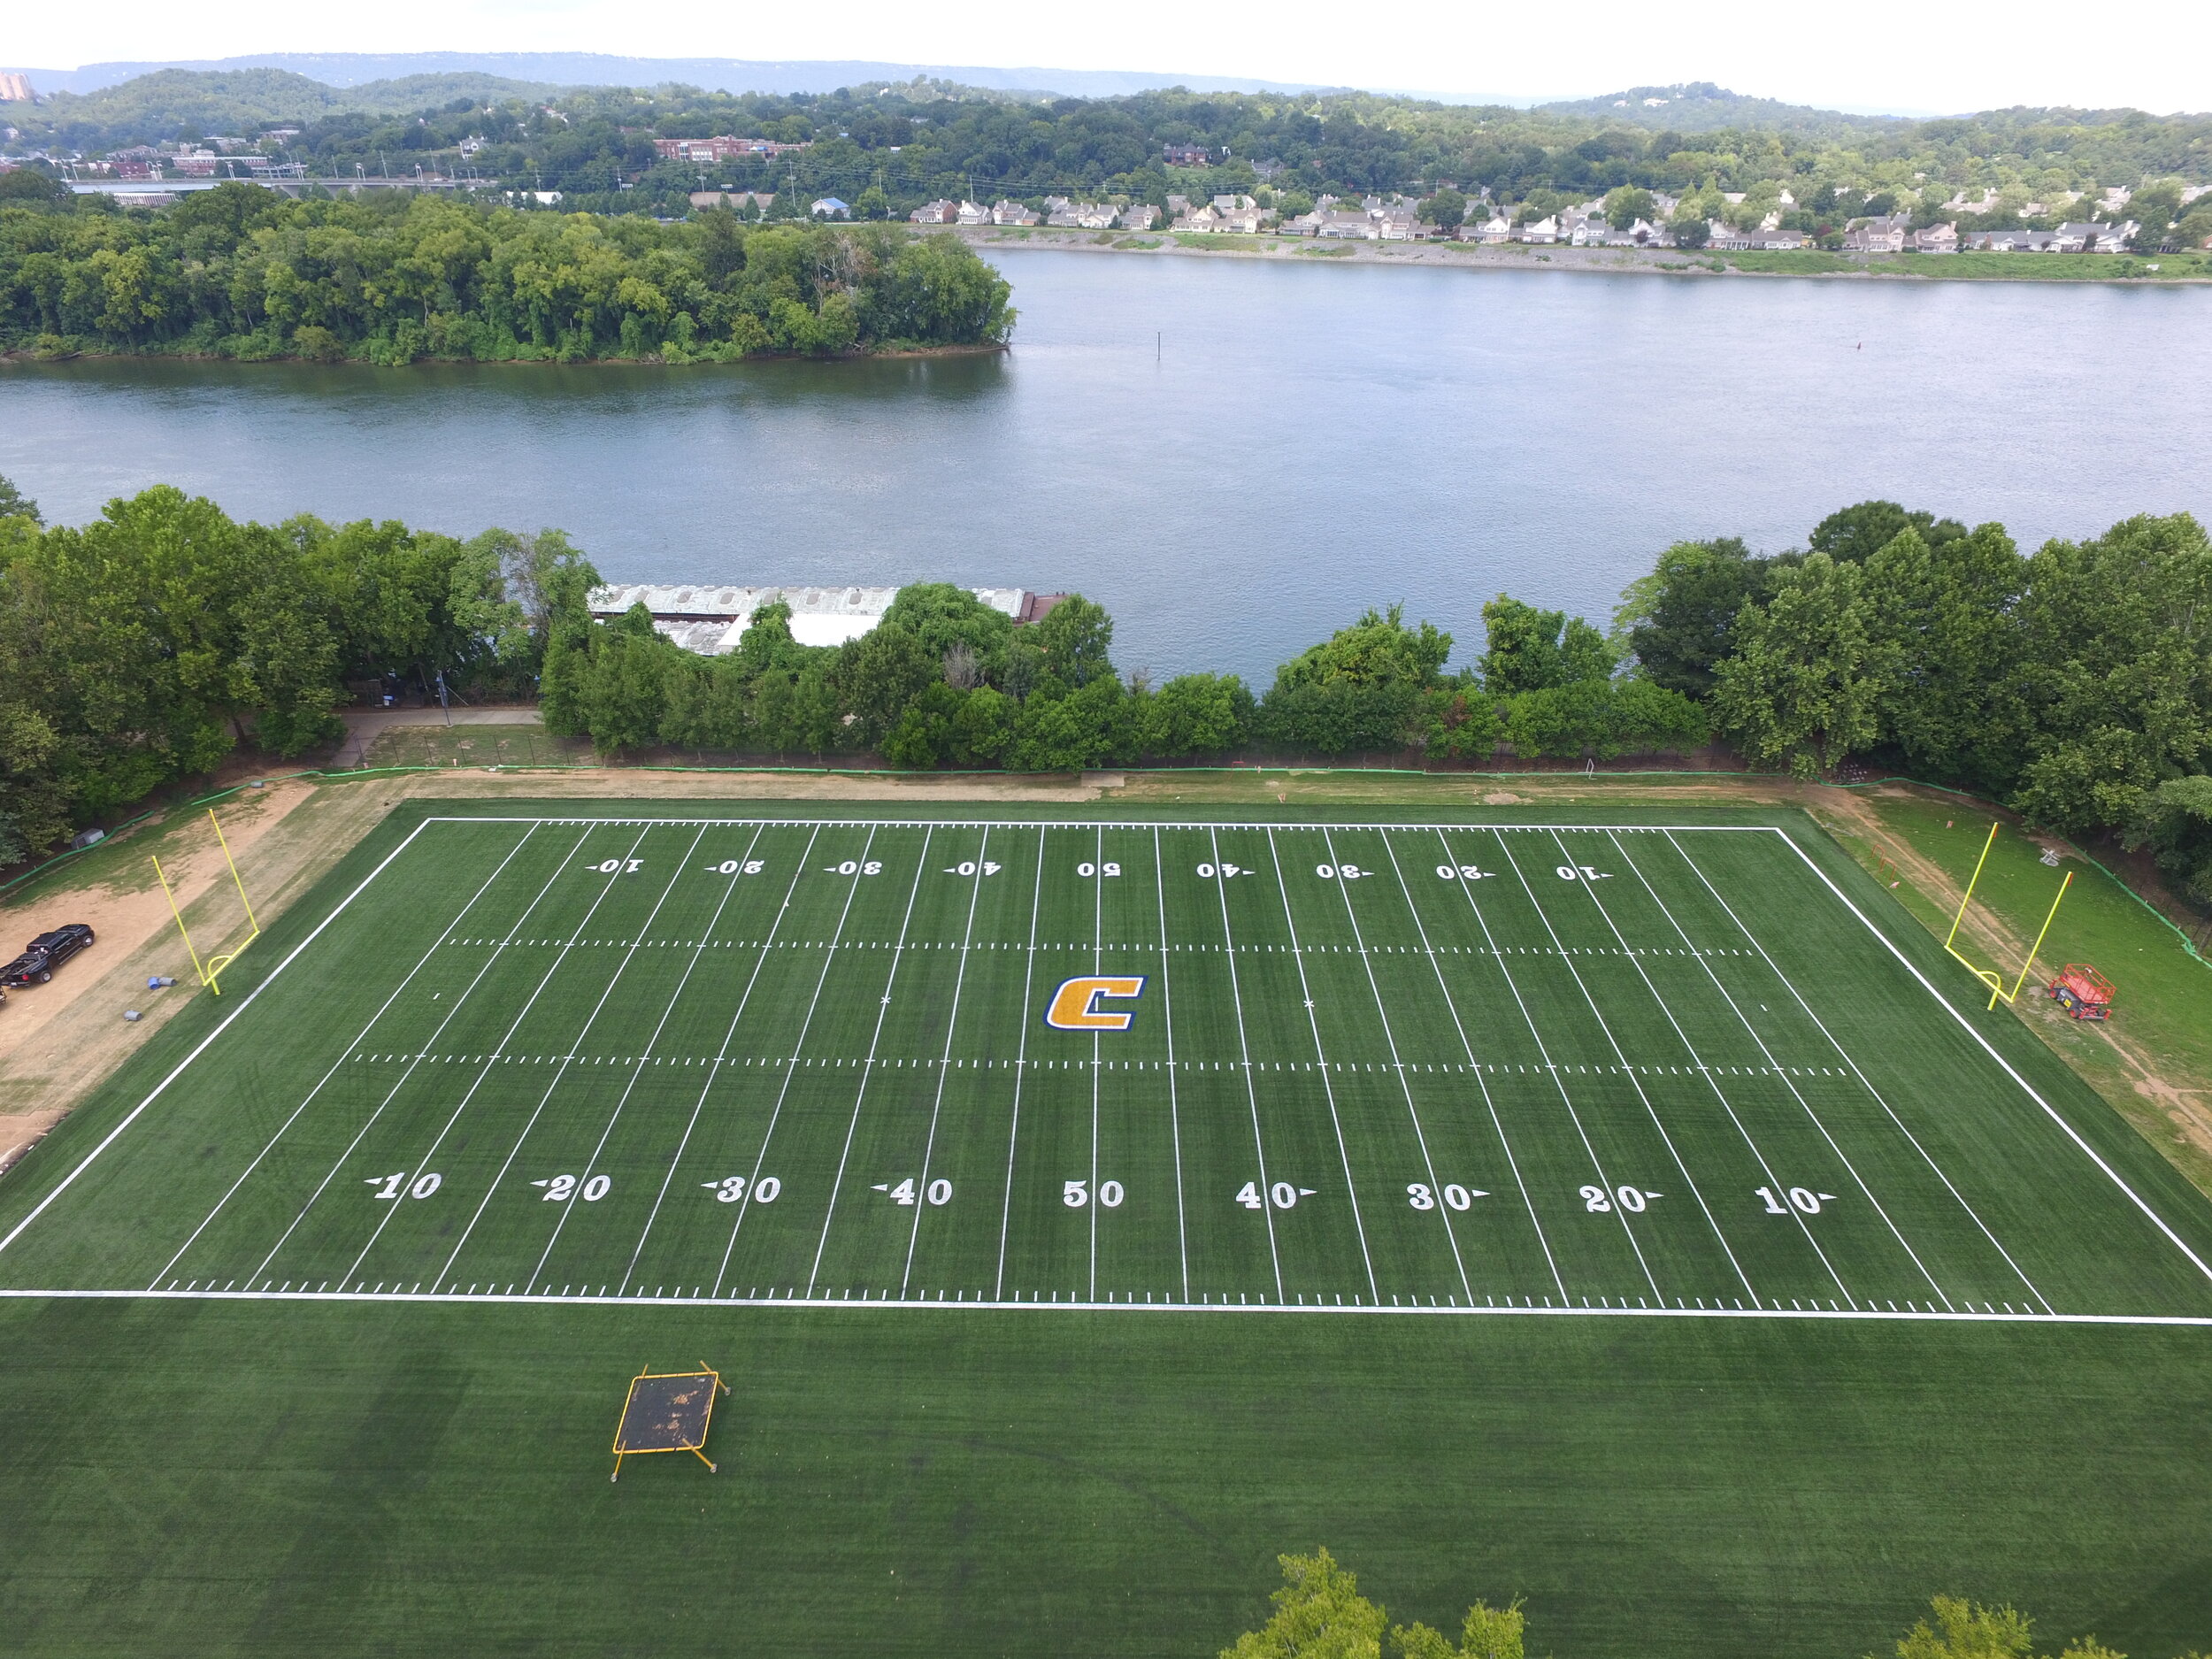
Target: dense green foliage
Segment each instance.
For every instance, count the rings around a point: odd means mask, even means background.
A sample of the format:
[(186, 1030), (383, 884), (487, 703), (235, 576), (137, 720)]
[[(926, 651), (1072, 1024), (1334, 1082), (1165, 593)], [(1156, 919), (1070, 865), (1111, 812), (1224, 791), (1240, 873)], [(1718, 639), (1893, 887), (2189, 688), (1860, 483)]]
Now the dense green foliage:
[(388, 678), (427, 686), (437, 673), (486, 687), (529, 688), (555, 618), (579, 613), (595, 574), (557, 531), (527, 539), (494, 530), (466, 542), (388, 522), (334, 527), (305, 516), (273, 527), (232, 520), (211, 503), (163, 487), (111, 504), (91, 526), (41, 529), (30, 514), (0, 517), (0, 860), (50, 848), (78, 824), (127, 807), (168, 782), (209, 771), (245, 735), (249, 721), (262, 749), (288, 756), (334, 739), (349, 682)]
[[(1311, 1556), (1284, 1555), (1278, 1558), (1285, 1583), (1271, 1595), (1276, 1611), (1260, 1630), (1246, 1632), (1221, 1653), (1220, 1659), (1380, 1659), (1387, 1618), (1385, 1609), (1357, 1592), (1356, 1578), (1321, 1548)], [(1423, 1623), (1387, 1629), (1391, 1650), (1402, 1659), (1524, 1659), (1525, 1620), (1518, 1600), (1499, 1609), (1478, 1600), (1466, 1614), (1458, 1644)]]
[(681, 362), (772, 352), (833, 353), (888, 347), (997, 344), (1013, 323), (1008, 283), (954, 239), (912, 238), (881, 227), (746, 226), (724, 211), (687, 224), (488, 209), (457, 201), (294, 202), (254, 185), (226, 184), (157, 214), (0, 205), (0, 347), (403, 363), (425, 357), (469, 359), (644, 357)]
[(1752, 762), (1814, 778), (1855, 754), (2004, 799), (2034, 822), (2075, 835), (2115, 830), (2154, 845), (2169, 871), (2200, 897), (2212, 897), (2201, 790), (2212, 752), (2212, 542), (2189, 515), (2133, 518), (2085, 542), (2056, 541), (2023, 556), (1999, 524), (1973, 528), (1870, 502), (1831, 517), (1813, 532), (1809, 550), (1758, 558), (1735, 540), (1677, 544), (1629, 594), (1617, 620), (1645, 679), (1708, 701), (1717, 729)]
[[(1788, 190), (1797, 204), (1786, 226), (1813, 232), (1862, 213), (1902, 209), (1929, 219), (1956, 191), (1996, 193), (1991, 213), (1971, 222), (1993, 227), (2031, 222), (2024, 210), (2070, 191), (2212, 181), (2212, 119), (2135, 111), (2017, 109), (1916, 122), (1802, 110), (1702, 88), (1669, 88), (1666, 106), (1467, 107), (1359, 93), (1242, 94), (1162, 90), (1110, 99), (1039, 98), (929, 84), (853, 88), (826, 95), (726, 95), (690, 88), (503, 88), (486, 77), (421, 77), (352, 92), (322, 88), (332, 102), (318, 119), (299, 77), (272, 79), (257, 119), (247, 77), (279, 72), (226, 72), (195, 94), (184, 72), (170, 72), (31, 113), (21, 142), (98, 149), (206, 133), (218, 117), (242, 139), (280, 119), (308, 122), (298, 136), (265, 145), (325, 176), (428, 167), (569, 193), (570, 204), (624, 211), (682, 211), (699, 184), (772, 190), (798, 204), (831, 192), (868, 212), (895, 215), (936, 196), (1119, 195), (1163, 205), (1170, 190), (1209, 194), (1263, 187), (1303, 195), (1454, 188), (1545, 211), (1624, 187), (1689, 197), (1697, 211), (1755, 223)], [(658, 157), (651, 140), (718, 134), (810, 145), (803, 152), (700, 165)], [(1169, 166), (1169, 146), (1203, 150), (1206, 165)], [(2148, 222), (2148, 194), (2131, 212)]]

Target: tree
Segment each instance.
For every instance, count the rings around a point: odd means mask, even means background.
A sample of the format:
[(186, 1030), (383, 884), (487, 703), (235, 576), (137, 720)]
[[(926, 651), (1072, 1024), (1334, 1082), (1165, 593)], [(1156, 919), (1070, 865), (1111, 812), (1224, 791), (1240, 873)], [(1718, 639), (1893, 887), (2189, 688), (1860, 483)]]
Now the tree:
[(2015, 678), (2025, 710), (2027, 759), (2009, 803), (2036, 823), (2070, 833), (2135, 820), (2150, 792), (2165, 780), (2202, 772), (2212, 756), (2212, 544), (2195, 518), (2178, 515), (2129, 518), (2092, 541), (2047, 543), (2028, 561)]
[(1623, 185), (1609, 191), (1603, 199), (1603, 211), (1609, 224), (1617, 230), (1628, 231), (1639, 219), (1648, 220), (1656, 211), (1654, 196), (1650, 191), (1639, 187)]
[(1615, 629), (1636, 657), (1641, 675), (1659, 686), (1701, 698), (1712, 693), (1716, 666), (1732, 649), (1734, 624), (1747, 600), (1763, 596), (1768, 565), (1753, 558), (1740, 539), (1727, 538), (1712, 541), (1677, 542), (1662, 553), (1652, 573), (1630, 585), (1615, 616)]
[(2200, 775), (2165, 780), (2152, 791), (2124, 833), (2124, 844), (2131, 850), (2147, 844), (2153, 850), (2161, 871), (2199, 902), (2212, 903), (2212, 776)]
[(2018, 605), (2027, 569), (2001, 526), (1992, 524), (1932, 545), (1916, 528), (1905, 528), (1865, 563), (1869, 658), (1880, 682), (1878, 713), (1882, 738), (1897, 744), (1915, 771), (1994, 792), (2011, 787), (2022, 762), (2023, 711), (2014, 674), (2019, 646)]
[(1826, 773), (1848, 753), (1872, 741), (1878, 732), (1876, 711), (1879, 684), (1870, 672), (1862, 567), (1813, 552), (1797, 567), (1776, 572), (1772, 595), (1764, 608), (1747, 601), (1735, 626), (1734, 651), (1718, 665), (1713, 706), (1721, 729), (1748, 759), (1809, 780)]
[(980, 601), (972, 591), (949, 583), (924, 583), (901, 588), (879, 626), (906, 629), (941, 663), (955, 648), (964, 648), (972, 655), (977, 670), (986, 680), (995, 681), (1002, 678), (1016, 626), (1011, 616)]
[[(1923, 1617), (1896, 1646), (1897, 1659), (2032, 1659), (2031, 1619), (2008, 1606), (1991, 1609), (1957, 1598), (1939, 1595), (1932, 1599), (1933, 1623)], [(2068, 1644), (2057, 1659), (2126, 1659), (2087, 1635)]]
[(1192, 674), (1174, 678), (1148, 699), (1138, 747), (1142, 754), (1164, 758), (1179, 758), (1194, 754), (1218, 754), (1240, 748), (1246, 740), (1255, 710), (1254, 699), (1239, 677)]
[(1390, 1636), (1402, 1659), (1524, 1659), (1525, 1620), (1518, 1597), (1504, 1608), (1492, 1608), (1479, 1599), (1466, 1613), (1459, 1645), (1454, 1646), (1443, 1634), (1421, 1624), (1393, 1628)]
[(1677, 247), (1689, 250), (1703, 250), (1708, 244), (1710, 237), (1709, 222), (1701, 215), (1678, 215), (1669, 222), (1669, 230)]
[(27, 518), (34, 525), (43, 524), (42, 517), (35, 502), (22, 495), (19, 489), (4, 476), (0, 476), (0, 518), (17, 517)]
[(1479, 664), (1486, 689), (1501, 695), (1606, 680), (1615, 668), (1614, 654), (1601, 633), (1580, 618), (1569, 618), (1563, 611), (1542, 611), (1502, 594), (1483, 607), (1487, 647)]
[(1809, 535), (1808, 550), (1824, 553), (1839, 561), (1863, 561), (1873, 556), (1907, 529), (1915, 530), (1930, 548), (1939, 548), (1968, 534), (1965, 525), (1953, 519), (1938, 519), (1926, 511), (1907, 510), (1893, 501), (1871, 500), (1842, 509), (1822, 520)]
[(1464, 224), (1468, 204), (1467, 199), (1460, 191), (1445, 186), (1431, 196), (1424, 205), (1425, 215), (1440, 229), (1448, 232), (1456, 231)]
[(1311, 1556), (1284, 1555), (1277, 1557), (1286, 1583), (1271, 1595), (1276, 1611), (1258, 1631), (1246, 1632), (1221, 1654), (1221, 1659), (1379, 1659), (1386, 1617), (1382, 1609), (1357, 1594), (1356, 1576), (1340, 1566), (1324, 1548)]
[(1421, 738), (1415, 718), (1424, 693), (1434, 687), (1451, 647), (1451, 636), (1425, 621), (1417, 629), (1405, 626), (1401, 605), (1385, 614), (1368, 610), (1355, 624), (1279, 667), (1276, 680), (1260, 706), (1259, 734), (1266, 741), (1331, 753), (1393, 749)]

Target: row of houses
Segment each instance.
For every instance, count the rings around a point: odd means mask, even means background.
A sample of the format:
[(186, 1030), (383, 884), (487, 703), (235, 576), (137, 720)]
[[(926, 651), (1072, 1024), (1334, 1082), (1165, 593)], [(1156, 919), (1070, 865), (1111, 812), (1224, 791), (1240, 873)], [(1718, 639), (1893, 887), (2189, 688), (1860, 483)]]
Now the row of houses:
[(909, 213), (910, 222), (925, 225), (1046, 227), (1096, 230), (1149, 230), (1159, 221), (1159, 209), (1141, 203), (1125, 207), (1093, 203), (1078, 203), (1061, 196), (1045, 198), (1046, 212), (1041, 215), (1021, 202), (1003, 199), (990, 206), (969, 201), (934, 200)]

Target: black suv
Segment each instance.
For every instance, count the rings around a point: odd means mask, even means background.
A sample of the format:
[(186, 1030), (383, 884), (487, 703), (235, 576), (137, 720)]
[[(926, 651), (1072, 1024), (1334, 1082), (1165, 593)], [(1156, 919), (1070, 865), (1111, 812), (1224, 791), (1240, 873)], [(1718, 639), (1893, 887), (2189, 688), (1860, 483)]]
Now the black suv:
[(94, 929), (84, 924), (70, 924), (42, 934), (32, 941), (21, 955), (0, 970), (0, 985), (24, 986), (50, 981), (54, 968), (95, 941)]

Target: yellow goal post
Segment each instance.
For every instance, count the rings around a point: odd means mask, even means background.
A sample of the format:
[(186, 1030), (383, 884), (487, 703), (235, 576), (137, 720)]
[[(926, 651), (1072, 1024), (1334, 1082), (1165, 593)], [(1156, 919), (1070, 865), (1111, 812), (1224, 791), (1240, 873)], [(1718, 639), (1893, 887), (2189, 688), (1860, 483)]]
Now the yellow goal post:
[(242, 877), (212, 808), (207, 814), (237, 892), (250, 928), (245, 937), (228, 951), (202, 959), (184, 922), (175, 893), (155, 856), (150, 860), (191, 958), (198, 981), (219, 996), (219, 974), (257, 938), (261, 931), (244, 888)]
[(2067, 872), (2034, 942), (2009, 992), (2006, 990), (2001, 972), (1978, 964), (1959, 950), (1955, 943), (2001, 825), (1993, 822), (1944, 945), (1947, 954), (1962, 964), (1992, 991), (1988, 1008), (1993, 1010), (2000, 1000), (2012, 1006), (2024, 985), (2071, 882), (2073, 872)]

